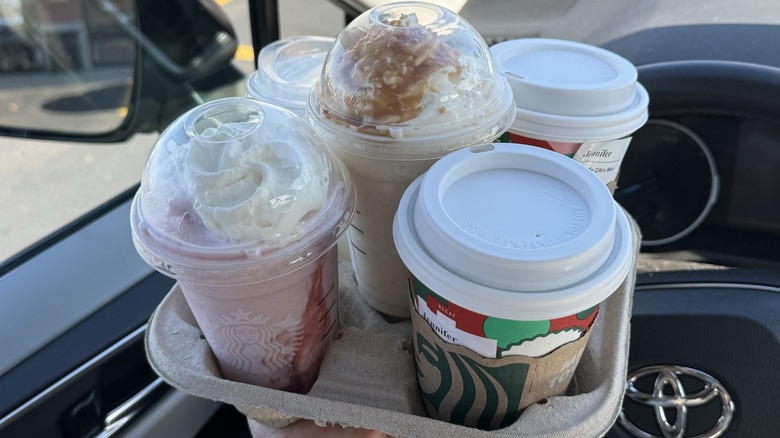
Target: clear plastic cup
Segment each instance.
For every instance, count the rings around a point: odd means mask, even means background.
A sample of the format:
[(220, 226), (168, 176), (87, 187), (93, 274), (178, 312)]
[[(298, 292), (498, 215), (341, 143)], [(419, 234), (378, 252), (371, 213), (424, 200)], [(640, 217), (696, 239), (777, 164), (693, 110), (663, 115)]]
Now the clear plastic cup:
[(350, 170), (357, 194), (357, 210), (349, 231), (353, 265), (361, 294), (371, 306), (383, 313), (398, 317), (409, 317), (406, 270), (395, 249), (392, 238), (392, 220), (402, 194), (409, 184), (446, 153), (463, 147), (492, 141), (507, 129), (514, 117), (514, 104), (506, 80), (495, 71), (487, 44), (474, 28), (456, 14), (437, 5), (415, 2), (403, 2), (378, 6), (360, 15), (340, 33), (325, 62), (321, 78), (309, 97), (308, 122), (331, 150), (335, 151)]
[[(524, 406), (566, 390), (587, 341), (586, 336), (597, 315), (599, 305), (619, 288), (632, 268), (632, 235), (628, 220), (601, 181), (584, 167), (558, 154), (537, 148), (519, 148), (515, 145), (495, 143), (458, 150), (441, 159), (411, 185), (402, 198), (394, 223), (394, 237), (398, 252), (409, 269), (411, 306), (436, 333), (430, 341), (438, 348), (421, 347), (419, 336), (415, 336), (419, 382), (431, 416), (472, 426), (494, 417), (514, 421)], [(449, 344), (461, 346), (477, 356), (464, 355), (466, 364), (478, 360), (480, 371), (495, 376), (511, 374), (513, 378), (477, 382), (483, 386), (469, 392), (474, 398), (469, 400), (461, 382), (475, 382), (458, 360), (425, 361), (431, 350), (444, 349), (453, 358), (462, 354)], [(509, 401), (498, 413), (488, 400), (475, 395), (492, 392)], [(460, 393), (460, 404), (470, 407), (465, 418), (448, 409), (444, 399), (457, 401)], [(441, 375), (449, 376), (449, 387), (443, 386)]]
[(516, 117), (502, 141), (540, 147), (569, 156), (592, 170), (614, 192), (617, 185), (620, 166), (631, 139), (631, 134), (645, 124), (648, 118), (648, 93), (637, 80), (637, 70), (629, 61), (610, 51), (578, 42), (539, 38), (508, 40), (490, 48), (500, 73), (508, 79), (517, 107)]
[(303, 119), (280, 107), (246, 98), (227, 98), (203, 104), (180, 117), (162, 133), (146, 163), (140, 188), (131, 207), (131, 224), (134, 243), (141, 256), (155, 269), (177, 280), (226, 378), (268, 387), (304, 393), (310, 389), (318, 374), (320, 363), (339, 325), (336, 241), (348, 225), (354, 210), (354, 194), (348, 174), (341, 163), (317, 142)]
[[(315, 36), (295, 36), (277, 41), (266, 46), (259, 52), (256, 71), (248, 78), (246, 96), (278, 105), (293, 112), (305, 119), (308, 98), (312, 88), (319, 78), (327, 54), (335, 41), (334, 38)], [(340, 257), (350, 260), (350, 246), (347, 233), (344, 233), (337, 244)]]
[(257, 70), (248, 78), (246, 96), (278, 105), (287, 109), (305, 118), (308, 97), (312, 88), (319, 78), (325, 58), (336, 39), (316, 36), (296, 36), (277, 41), (266, 46), (258, 53)]

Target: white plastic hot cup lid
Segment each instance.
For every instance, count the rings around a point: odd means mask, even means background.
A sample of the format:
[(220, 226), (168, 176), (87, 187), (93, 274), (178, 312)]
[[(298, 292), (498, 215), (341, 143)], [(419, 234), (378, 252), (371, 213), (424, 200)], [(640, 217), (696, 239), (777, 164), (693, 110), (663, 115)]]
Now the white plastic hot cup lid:
[(297, 36), (280, 40), (266, 46), (259, 53), (257, 63), (258, 70), (251, 75), (247, 83), (247, 96), (277, 104), (302, 116), (304, 115), (310, 90), (319, 78), (324, 61), (335, 40), (331, 38), (315, 36)]
[(517, 111), (514, 129), (544, 137), (564, 139), (579, 137), (567, 131), (572, 126), (585, 135), (579, 135), (580, 139), (596, 140), (621, 137), (631, 133), (643, 125), (647, 118), (648, 94), (637, 80), (638, 73), (634, 65), (624, 58), (610, 51), (586, 44), (571, 41), (537, 38), (529, 38), (506, 41), (495, 45), (490, 49), (498, 70), (507, 78), (514, 95)]
[(631, 240), (627, 220), (600, 179), (585, 167), (566, 157), (540, 148), (519, 147), (511, 144), (488, 144), (455, 151), (438, 161), (405, 192), (394, 221), (394, 238), (400, 256), (412, 273), (431, 289), (460, 305), (485, 314), (513, 319), (558, 317), (576, 313), (599, 303), (613, 292), (624, 279), (629, 267)]
[(520, 153), (517, 146), (497, 144), (467, 149), (462, 153), (445, 156), (443, 162), (426, 173), (419, 194), (414, 216), (414, 224), (423, 245), (438, 262), (463, 278), (498, 289), (521, 291), (544, 291), (571, 285), (591, 275), (608, 257), (614, 243), (615, 211), (612, 198), (602, 182), (586, 168), (569, 160), (559, 160), (556, 154), (535, 148), (529, 153)]

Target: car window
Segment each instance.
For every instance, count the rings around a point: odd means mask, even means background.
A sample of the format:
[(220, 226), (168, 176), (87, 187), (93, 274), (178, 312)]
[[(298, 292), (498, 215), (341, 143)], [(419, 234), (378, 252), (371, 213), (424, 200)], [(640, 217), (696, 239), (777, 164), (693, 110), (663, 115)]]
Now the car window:
[[(38, 129), (89, 136), (115, 130), (125, 121), (132, 92), (137, 47), (134, 38), (119, 23), (125, 19), (132, 23), (137, 19), (136, 2), (131, 0), (33, 0), (0, 0), (0, 125), (17, 129)], [(0, 140), (0, 204), (12, 207), (0, 217), (0, 263), (10, 258), (139, 182), (145, 160), (157, 137), (157, 133), (137, 133), (126, 141), (107, 143), (86, 143), (5, 137)], [(316, 8), (307, 7), (310, 1), (280, 2), (279, 10), (281, 37), (303, 34), (334, 36), (343, 25), (344, 15), (341, 9), (325, 1)], [(213, 3), (223, 10), (236, 30), (238, 45), (232, 65), (247, 77), (255, 68), (247, 2), (242, 0), (218, 0)]]
[[(16, 130), (37, 130), (87, 136), (112, 132), (126, 121), (134, 82), (136, 48), (134, 40), (117, 25), (118, 16), (133, 22), (137, 19), (133, 0), (112, 1), (117, 17), (111, 15), (96, 1), (37, 1), (3, 0), (0, 6), (0, 126)], [(11, 207), (0, 219), (0, 261), (4, 260), (90, 210), (133, 184), (151, 143), (150, 136), (140, 136), (131, 142), (111, 145), (29, 140), (7, 137), (0, 140), (0, 201)]]

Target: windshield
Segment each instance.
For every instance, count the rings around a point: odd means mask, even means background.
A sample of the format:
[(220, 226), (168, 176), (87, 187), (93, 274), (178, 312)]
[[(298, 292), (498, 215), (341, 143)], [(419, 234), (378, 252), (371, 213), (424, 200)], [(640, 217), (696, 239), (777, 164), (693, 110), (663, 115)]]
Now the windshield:
[[(138, 72), (137, 66), (138, 38), (127, 28), (143, 19), (138, 8), (151, 2), (124, 0), (0, 0), (0, 127), (18, 130), (42, 130), (52, 132), (51, 141), (6, 137), (0, 141), (0, 204), (5, 208), (0, 220), (0, 261), (4, 261), (138, 183), (148, 153), (158, 136), (157, 132), (138, 133), (121, 142), (93, 142), (56, 141), (57, 133), (82, 135), (85, 139), (120, 129), (126, 122)], [(638, 65), (663, 60), (686, 59), (717, 59), (738, 56), (744, 61), (760, 61), (774, 65), (780, 64), (780, 57), (772, 56), (777, 39), (780, 11), (773, 2), (691, 1), (552, 0), (543, 2), (507, 0), (499, 1), (441, 1), (465, 17), (491, 45), (508, 39), (530, 37), (562, 38), (600, 45), (621, 54)], [(383, 2), (366, 1), (287, 0), (278, 3), (280, 36), (311, 35), (334, 37), (354, 14)], [(234, 28), (238, 44), (231, 64), (243, 77), (213, 77), (233, 83), (233, 95), (244, 94), (246, 78), (257, 69), (253, 57), (249, 2), (241, 0), (216, 0), (213, 4), (224, 12)], [(679, 45), (693, 27), (709, 29), (693, 44)], [(192, 89), (193, 103), (218, 97)], [(649, 34), (657, 44), (647, 44)], [(750, 39), (733, 37), (750, 34)]]

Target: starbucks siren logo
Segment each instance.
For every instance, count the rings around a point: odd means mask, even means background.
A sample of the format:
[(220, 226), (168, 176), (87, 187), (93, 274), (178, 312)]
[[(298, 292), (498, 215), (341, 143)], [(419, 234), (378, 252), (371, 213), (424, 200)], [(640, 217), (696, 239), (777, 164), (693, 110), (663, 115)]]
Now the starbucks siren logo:
[(288, 314), (282, 321), (271, 323), (271, 317), (262, 315), (254, 316), (249, 312), (239, 309), (235, 312), (219, 317), (219, 322), (210, 327), (212, 334), (223, 339), (223, 351), (227, 360), (234, 366), (242, 371), (254, 374), (267, 374), (290, 364), (302, 338), (302, 330), (300, 322), (296, 321)]

